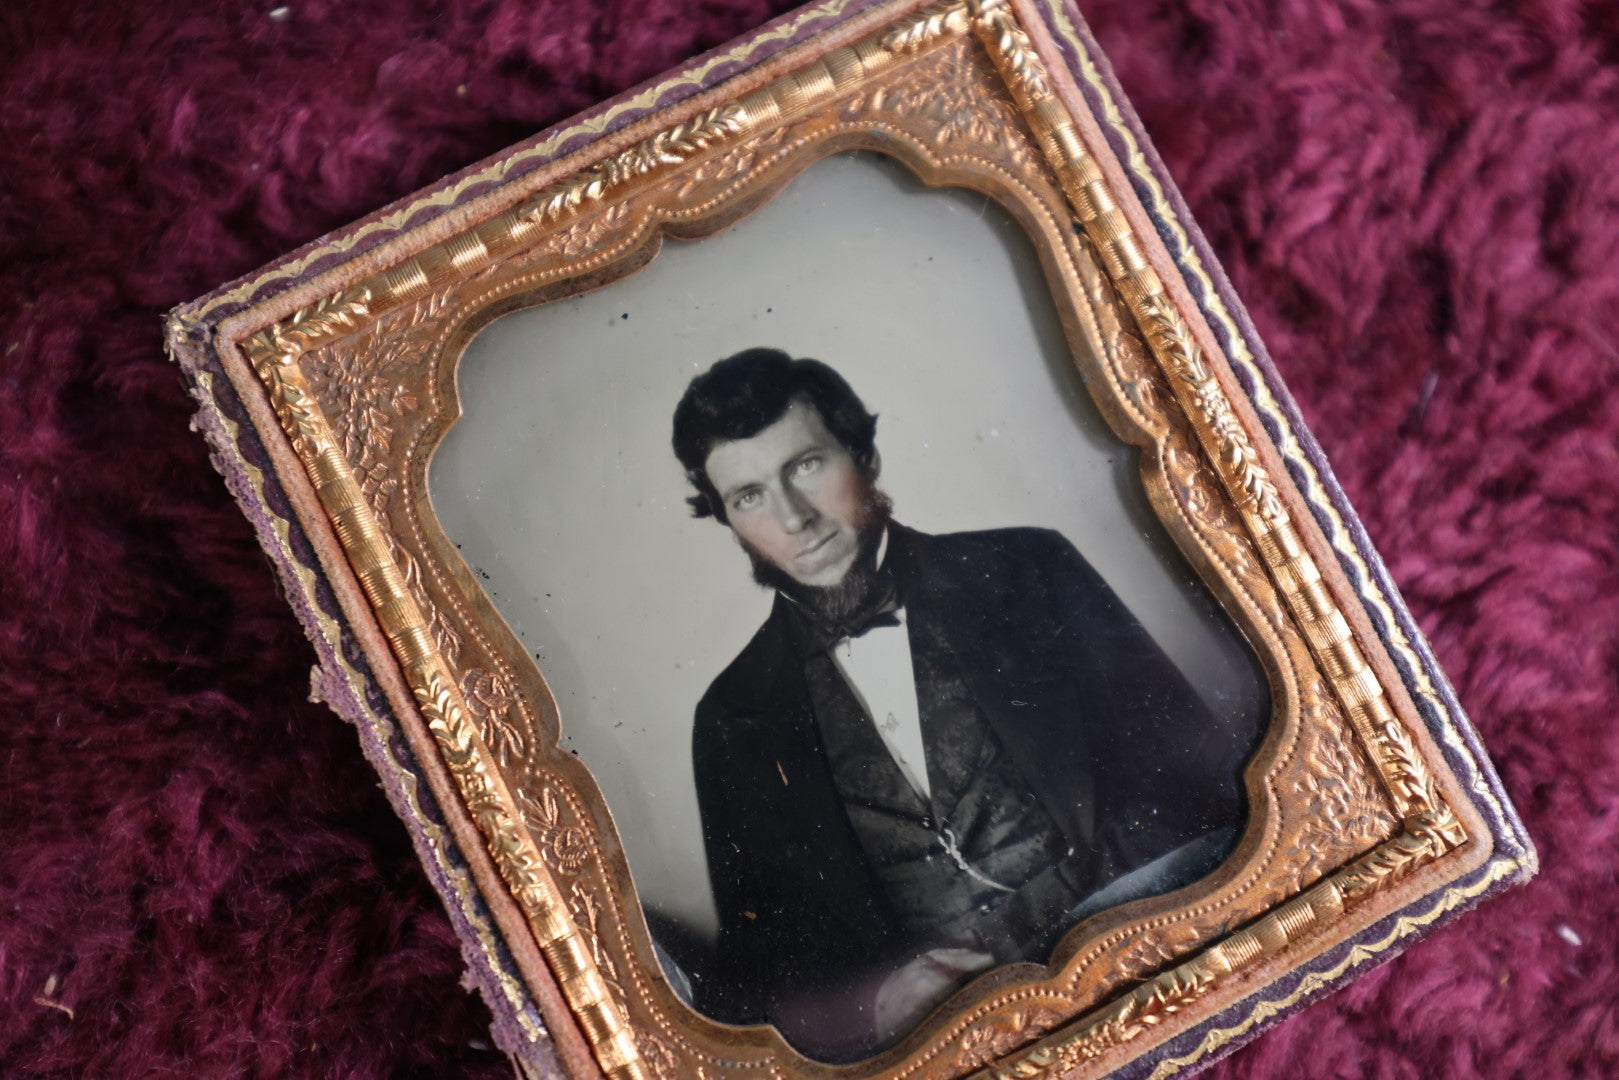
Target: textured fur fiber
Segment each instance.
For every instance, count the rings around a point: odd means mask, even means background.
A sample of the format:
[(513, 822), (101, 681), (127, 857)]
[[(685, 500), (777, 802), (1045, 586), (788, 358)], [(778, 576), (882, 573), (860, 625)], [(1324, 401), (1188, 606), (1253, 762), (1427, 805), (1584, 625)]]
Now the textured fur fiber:
[[(0, 535), (0, 1073), (16, 1077), (511, 1075), (487, 1039), (484, 1005), (457, 986), (462, 964), (446, 918), (346, 725), (306, 699), (311, 655), (246, 525), (186, 424), (191, 409), (161, 348), (162, 312), (297, 245), (763, 21), (782, 5), (758, 0), (586, 4), (553, 0), (300, 0), (158, 6), (83, 0), (0, 4)], [(1489, 747), (1542, 852), (1543, 874), (1286, 1023), (1213, 1070), (1228, 1077), (1604, 1077), (1619, 1074), (1614, 873), (1618, 852), (1619, 396), (1614, 393), (1619, 261), (1619, 17), (1612, 5), (1555, 0), (1093, 0), (1086, 12)]]

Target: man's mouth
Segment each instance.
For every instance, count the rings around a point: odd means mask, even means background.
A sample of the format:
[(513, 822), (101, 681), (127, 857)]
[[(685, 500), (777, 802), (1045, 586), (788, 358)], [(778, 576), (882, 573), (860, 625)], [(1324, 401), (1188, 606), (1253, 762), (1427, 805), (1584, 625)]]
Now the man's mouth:
[(803, 559), (811, 556), (823, 548), (834, 538), (839, 534), (835, 531), (833, 531), (802, 550), (795, 557), (795, 559)]

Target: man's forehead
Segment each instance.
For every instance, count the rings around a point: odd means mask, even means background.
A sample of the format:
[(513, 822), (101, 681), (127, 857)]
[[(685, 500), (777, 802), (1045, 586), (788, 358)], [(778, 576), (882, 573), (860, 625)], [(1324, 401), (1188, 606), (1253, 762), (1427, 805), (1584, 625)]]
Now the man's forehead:
[(711, 482), (720, 489), (760, 480), (772, 474), (783, 464), (806, 451), (836, 444), (816, 409), (808, 403), (795, 400), (781, 417), (751, 437), (716, 443), (705, 462), (705, 469)]

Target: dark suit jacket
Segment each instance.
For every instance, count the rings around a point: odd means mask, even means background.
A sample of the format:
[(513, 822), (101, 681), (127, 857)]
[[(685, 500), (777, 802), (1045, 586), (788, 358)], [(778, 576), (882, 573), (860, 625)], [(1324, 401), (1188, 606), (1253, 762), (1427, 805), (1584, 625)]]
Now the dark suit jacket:
[[(1070, 543), (1050, 529), (1014, 529), (933, 536), (892, 525), (888, 549), (909, 626), (937, 626), (957, 660), (983, 714), (1086, 868), (1080, 876), (1096, 889), (1207, 831), (1241, 821), (1240, 768), (1253, 740), (1217, 723), (1171, 662)], [(692, 749), (709, 869), (721, 921), (715, 960), (701, 980), (699, 1004), (713, 1017), (734, 1022), (769, 1022), (784, 994), (813, 993), (907, 959), (924, 944), (906, 940), (866, 861), (829, 774), (809, 696), (796, 620), (780, 595), (770, 616), (734, 662), (715, 680), (697, 707)]]

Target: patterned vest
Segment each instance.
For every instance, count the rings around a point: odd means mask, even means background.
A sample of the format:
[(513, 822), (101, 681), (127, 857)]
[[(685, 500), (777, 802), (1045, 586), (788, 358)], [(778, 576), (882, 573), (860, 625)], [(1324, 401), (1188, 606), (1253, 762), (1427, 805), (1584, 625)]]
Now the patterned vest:
[(806, 652), (805, 667), (812, 705), (833, 781), (851, 825), (899, 923), (915, 935), (918, 951), (935, 946), (977, 947), (992, 954), (998, 962), (1044, 961), (1067, 924), (1067, 915), (1081, 897), (1072, 886), (1069, 841), (1037, 799), (985, 719), (949, 649), (934, 628), (912, 624), (909, 633), (931, 797), (924, 797), (907, 782), (858, 698), (824, 648)]

